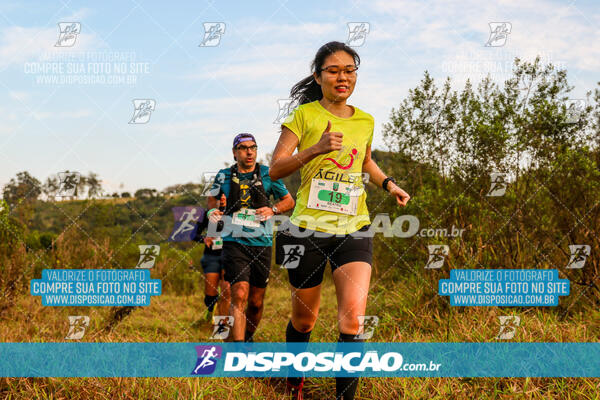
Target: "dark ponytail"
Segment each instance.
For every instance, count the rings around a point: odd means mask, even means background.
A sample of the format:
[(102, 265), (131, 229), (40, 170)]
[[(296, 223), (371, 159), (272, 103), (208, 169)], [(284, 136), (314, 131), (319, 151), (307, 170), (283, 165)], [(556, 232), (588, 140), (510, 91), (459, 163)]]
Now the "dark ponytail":
[[(312, 74), (293, 86), (290, 92), (290, 97), (292, 100), (292, 104), (299, 105), (322, 99), (322, 93), (321, 86), (317, 83)], [(315, 72), (319, 74), (326, 58), (330, 55), (338, 51), (344, 51), (353, 57), (356, 66), (359, 66), (360, 62), (360, 58), (356, 51), (342, 42), (333, 41), (321, 46), (317, 52), (314, 59), (311, 64), (311, 72)]]

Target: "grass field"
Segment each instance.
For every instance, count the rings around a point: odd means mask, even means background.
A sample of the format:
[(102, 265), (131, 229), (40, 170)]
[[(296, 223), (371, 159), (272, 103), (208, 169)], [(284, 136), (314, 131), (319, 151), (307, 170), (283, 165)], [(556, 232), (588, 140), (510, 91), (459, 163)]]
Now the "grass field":
[[(600, 310), (588, 308), (584, 300), (570, 304), (568, 299), (562, 298), (560, 307), (545, 308), (450, 307), (447, 299), (434, 294), (430, 285), (421, 277), (390, 280), (375, 270), (367, 313), (379, 316), (380, 322), (372, 341), (423, 342), (494, 342), (499, 328), (498, 315), (520, 315), (521, 323), (513, 342), (596, 342), (600, 340)], [(42, 307), (40, 299), (26, 294), (21, 295), (1, 321), (0, 336), (4, 342), (62, 342), (68, 328), (67, 315), (89, 315), (91, 320), (82, 342), (206, 342), (212, 327), (206, 322), (197, 323), (205, 313), (201, 293), (189, 296), (163, 295), (153, 298), (151, 306), (136, 308), (118, 324), (111, 320), (115, 310), (99, 307)], [(260, 379), (240, 378), (0, 378), (0, 398), (8, 399), (285, 399), (285, 381), (281, 378)], [(503, 399), (510, 398), (555, 399), (600, 399), (600, 379), (563, 378), (370, 378), (361, 380), (357, 399)], [(267, 292), (264, 317), (256, 336), (256, 341), (278, 342), (285, 341), (284, 330), (291, 312), (286, 273), (274, 268)], [(333, 342), (337, 339), (335, 294), (331, 278), (327, 276), (324, 286), (320, 315), (312, 336), (311, 341)], [(334, 378), (308, 378), (305, 387), (305, 399), (330, 399), (335, 391)], [(201, 281), (201, 273), (190, 270), (189, 274)], [(431, 276), (431, 282), (442, 277)]]

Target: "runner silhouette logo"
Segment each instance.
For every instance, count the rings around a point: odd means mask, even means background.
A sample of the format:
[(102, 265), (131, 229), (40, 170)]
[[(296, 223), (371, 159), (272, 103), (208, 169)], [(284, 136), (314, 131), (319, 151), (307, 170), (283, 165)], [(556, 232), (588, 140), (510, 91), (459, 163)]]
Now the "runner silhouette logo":
[(496, 339), (503, 340), (509, 340), (514, 337), (516, 332), (516, 328), (520, 326), (520, 316), (499, 316), (500, 324), (500, 329)]
[(228, 338), (231, 328), (234, 323), (234, 316), (222, 316), (214, 315), (213, 318), (213, 332), (209, 339), (218, 340), (224, 340)]
[(503, 173), (493, 172), (490, 174), (491, 184), (490, 188), (486, 196), (491, 197), (496, 197), (503, 196), (506, 191), (508, 183), (505, 178), (505, 176)]
[(135, 268), (141, 268), (148, 269), (153, 267), (156, 259), (160, 252), (160, 245), (139, 245), (140, 257), (138, 262)]
[(194, 206), (185, 206), (183, 207), (173, 207), (172, 210), (174, 216), (175, 222), (173, 230), (169, 237), (168, 241), (176, 242), (192, 241), (196, 235), (198, 224), (204, 220), (205, 215), (205, 211), (202, 207)]
[(587, 245), (568, 245), (571, 253), (569, 262), (566, 267), (568, 269), (580, 269), (584, 267), (586, 261), (588, 256), (590, 256), (591, 252), (591, 246)]
[(198, 357), (195, 367), (191, 374), (194, 375), (206, 375), (211, 374), (215, 371), (218, 359), (220, 359), (222, 354), (222, 350), (221, 346), (213, 345), (203, 345), (201, 346), (195, 346)]
[(291, 244), (293, 245), (283, 245), (284, 257), (283, 263), (281, 264), (281, 268), (291, 269), (295, 269), (299, 266), (300, 258), (304, 255), (305, 249), (304, 245)]
[(442, 267), (444, 263), (446, 257), (449, 253), (449, 246), (445, 245), (428, 245), (429, 257), (425, 269), (438, 269)]

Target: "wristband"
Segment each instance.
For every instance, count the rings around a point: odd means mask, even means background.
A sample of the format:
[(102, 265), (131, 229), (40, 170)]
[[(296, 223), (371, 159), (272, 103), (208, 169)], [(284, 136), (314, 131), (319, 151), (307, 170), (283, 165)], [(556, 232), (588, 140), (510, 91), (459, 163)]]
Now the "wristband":
[(393, 177), (389, 176), (387, 178), (386, 177), (382, 183), (382, 188), (387, 191), (389, 192), (388, 188), (387, 187), (389, 182), (391, 181), (395, 183), (396, 183), (395, 179)]
[(207, 215), (208, 218), (210, 218), (210, 216), (213, 212), (217, 210), (217, 208), (213, 208), (209, 210), (206, 215)]

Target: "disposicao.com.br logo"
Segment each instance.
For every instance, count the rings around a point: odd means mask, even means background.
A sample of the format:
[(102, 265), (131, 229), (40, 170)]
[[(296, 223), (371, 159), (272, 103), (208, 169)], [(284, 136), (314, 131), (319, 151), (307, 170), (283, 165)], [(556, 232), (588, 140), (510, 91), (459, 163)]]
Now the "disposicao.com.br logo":
[(403, 363), (403, 358), (401, 354), (394, 352), (383, 353), (381, 357), (377, 351), (367, 351), (366, 353), (356, 352), (345, 353), (339, 352), (323, 352), (319, 353), (305, 352), (297, 354), (286, 352), (272, 352), (250, 353), (233, 352), (227, 353), (224, 366), (224, 371), (239, 371), (256, 372), (279, 371), (285, 366), (298, 372), (307, 372), (311, 371), (320, 372), (374, 372), (415, 371), (437, 371), (441, 365), (432, 362), (428, 365), (424, 363), (417, 364)]
[(441, 364), (430, 361), (426, 363), (405, 363), (402, 354), (395, 352), (384, 352), (372, 350), (366, 351), (331, 351), (315, 352), (296, 350), (298, 351), (236, 351), (223, 351), (221, 346), (212, 346), (195, 346), (198, 357), (195, 368), (191, 375), (205, 375), (214, 373), (219, 358), (223, 360), (222, 373), (228, 376), (251, 376), (257, 373), (259, 374), (284, 372), (289, 376), (318, 374), (345, 375), (357, 373), (361, 374), (394, 373), (402, 374), (409, 371), (435, 372), (440, 370)]

